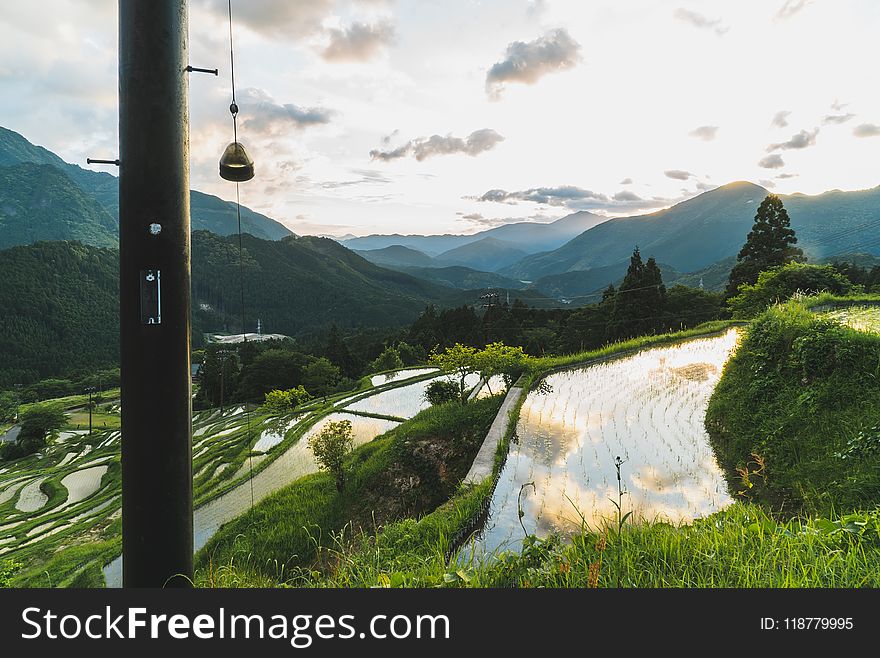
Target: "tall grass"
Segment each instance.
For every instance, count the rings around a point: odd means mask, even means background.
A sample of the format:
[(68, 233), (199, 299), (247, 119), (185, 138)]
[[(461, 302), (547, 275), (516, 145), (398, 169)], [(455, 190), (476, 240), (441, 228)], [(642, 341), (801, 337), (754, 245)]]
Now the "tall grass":
[(706, 417), (713, 448), (729, 476), (731, 487), (745, 498), (769, 504), (775, 510), (786, 514), (843, 512), (872, 507), (880, 500), (880, 449), (880, 397), (880, 336), (864, 333), (817, 316), (800, 304), (793, 302), (771, 308), (753, 322), (734, 357), (729, 361), (710, 401)]

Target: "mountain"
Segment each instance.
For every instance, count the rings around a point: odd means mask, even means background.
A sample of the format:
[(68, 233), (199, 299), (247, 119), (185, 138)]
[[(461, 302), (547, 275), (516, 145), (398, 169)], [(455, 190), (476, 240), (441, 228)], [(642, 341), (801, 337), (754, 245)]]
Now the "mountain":
[(487, 237), (477, 241), (461, 246), (438, 255), (435, 259), (435, 263), (446, 266), (462, 266), (481, 271), (492, 272), (521, 260), (528, 253), (518, 248), (516, 244), (491, 237)]
[(404, 267), (431, 267), (433, 263), (433, 259), (425, 253), (411, 248), (400, 245), (393, 245), (380, 249), (361, 251), (355, 251), (361, 256), (372, 263), (382, 266), (395, 268)]
[(549, 275), (613, 265), (629, 258), (635, 246), (639, 247), (644, 257), (653, 256), (679, 270), (687, 272), (699, 269), (738, 252), (751, 226), (756, 209), (768, 192), (764, 188), (748, 183), (735, 183), (706, 193), (665, 210), (643, 216), (613, 219), (588, 230), (558, 249), (547, 253), (533, 255), (499, 272), (505, 276), (535, 281)]
[[(0, 127), (0, 169), (27, 164), (48, 166), (63, 174), (87, 196), (98, 202), (113, 221), (111, 234), (115, 243), (118, 232), (118, 179), (108, 173), (95, 172), (64, 162), (59, 156), (44, 148), (33, 144), (16, 132)], [(208, 230), (223, 235), (237, 234), (238, 228), (235, 204), (211, 195), (191, 191), (191, 218), (193, 230)], [(275, 240), (292, 234), (290, 230), (274, 220), (242, 206), (242, 230), (265, 239)], [(34, 240), (29, 233), (17, 233), (10, 229), (0, 240), (4, 244), (28, 244)], [(27, 198), (19, 198), (17, 188), (4, 186), (2, 191), (16, 205), (27, 204)], [(71, 235), (54, 236), (50, 239), (81, 239), (89, 244), (90, 236)], [(97, 245), (105, 245), (106, 235), (95, 235)], [(44, 168), (29, 170), (34, 174), (48, 171)], [(33, 181), (28, 184), (33, 187), (40, 185), (39, 181)], [(52, 199), (45, 196), (45, 203), (52, 203)], [(86, 221), (92, 221), (93, 217), (86, 217)]]
[(98, 246), (114, 246), (117, 241), (117, 222), (98, 201), (85, 192), (60, 170), (50, 165), (25, 163), (11, 166), (0, 166), (0, 249), (26, 243), (55, 240), (75, 240)]
[(420, 251), (430, 256), (436, 256), (455, 249), (487, 238), (491, 238), (512, 244), (514, 248), (519, 249), (528, 254), (556, 249), (590, 228), (608, 219), (584, 211), (572, 214), (550, 223), (522, 222), (500, 226), (471, 235), (382, 235), (373, 235), (348, 239), (338, 239), (347, 247), (357, 250), (376, 250), (395, 245), (399, 245)]
[(0, 337), (0, 387), (9, 387), (81, 369), (93, 370), (118, 364), (119, 338), (118, 299), (118, 252), (114, 249), (101, 248), (69, 242), (39, 242), (33, 245), (16, 247), (0, 251), (0, 271), (4, 272), (0, 284)]
[(527, 287), (524, 283), (507, 278), (494, 273), (477, 271), (470, 268), (457, 266), (443, 268), (433, 267), (399, 267), (393, 268), (419, 278), (453, 288), (468, 290), (491, 288), (502, 288), (512, 290), (521, 290)]
[[(644, 257), (652, 256), (680, 272), (696, 272), (737, 255), (752, 227), (757, 208), (769, 192), (762, 187), (744, 182), (737, 182), (715, 189), (665, 210), (643, 216), (613, 219), (590, 229), (556, 250), (528, 256), (517, 263), (499, 271), (502, 275), (523, 280), (538, 281), (547, 276), (617, 265), (629, 258), (635, 245), (639, 247)], [(851, 192), (830, 192), (819, 196), (791, 195), (782, 197), (799, 240), (798, 245), (813, 259), (826, 258), (842, 253), (865, 252), (880, 255), (880, 187), (870, 190)]]

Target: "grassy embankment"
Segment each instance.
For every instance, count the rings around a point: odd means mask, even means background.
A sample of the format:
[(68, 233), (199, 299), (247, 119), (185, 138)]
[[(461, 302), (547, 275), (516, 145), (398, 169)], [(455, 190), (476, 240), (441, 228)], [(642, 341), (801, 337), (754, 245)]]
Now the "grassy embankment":
[[(880, 339), (817, 318), (795, 304), (772, 309), (756, 320), (713, 397), (709, 413), (716, 447), (727, 469), (748, 467), (750, 488), (739, 474), (730, 476), (733, 487), (755, 502), (739, 501), (724, 511), (680, 528), (662, 522), (625, 526), (623, 531), (587, 529), (570, 541), (526, 539), (523, 553), (480, 564), (444, 560), (449, 538), (482, 504), (491, 491), (491, 483), (460, 491), (451, 501), (420, 520), (409, 519), (387, 525), (369, 540), (353, 545), (338, 544), (328, 568), (301, 573), (289, 583), (317, 586), (538, 586), (560, 587), (613, 586), (642, 587), (849, 587), (880, 586), (880, 513), (876, 512), (877, 434), (871, 431), (877, 421), (876, 380)], [(531, 381), (547, 370), (666, 342), (672, 337), (649, 337), (593, 353), (542, 360), (531, 369)], [(233, 585), (276, 584), (279, 580), (265, 577), (258, 581), (230, 560), (217, 573), (213, 584)], [(725, 328), (720, 325), (688, 333), (691, 337)], [(764, 470), (754, 460), (753, 453), (763, 460)]]
[(347, 480), (343, 493), (337, 492), (334, 479), (326, 472), (307, 476), (263, 501), (251, 511), (223, 527), (199, 554), (197, 582), (209, 586), (300, 582), (337, 569), (340, 557), (351, 544), (367, 543), (391, 523), (406, 518), (417, 518), (434, 511), (456, 492), (501, 404), (501, 396), (495, 396), (463, 405), (452, 403), (427, 409), (412, 419), (354, 451), (347, 460)]
[[(330, 478), (320, 473), (303, 479), (256, 507), (249, 522), (245, 516), (223, 528), (200, 555), (198, 583), (216, 586), (255, 586), (285, 583), (315, 586), (364, 586), (386, 583), (413, 585), (432, 584), (447, 575), (446, 555), (457, 532), (480, 511), (492, 491), (492, 482), (456, 488), (454, 496), (435, 511), (420, 518), (409, 517), (386, 525), (368, 537), (359, 535), (348, 526), (344, 537), (328, 536), (328, 527), (337, 533), (351, 520), (362, 520), (366, 508), (358, 507), (358, 499), (374, 485), (374, 480), (362, 477), (356, 489), (342, 497), (335, 497), (333, 506), (320, 496), (334, 494)], [(580, 354), (534, 360), (521, 383), (527, 387), (550, 370), (631, 352), (648, 347), (716, 333), (732, 325), (728, 322), (713, 322), (685, 332), (643, 337)], [(434, 433), (455, 435), (458, 413), (482, 413), (472, 404), (453, 415), (440, 409), (427, 411), (385, 436), (359, 449), (352, 458), (352, 465), (357, 469), (358, 455), (385, 454), (383, 447), (390, 438), (418, 434), (420, 425), (429, 421)], [(500, 468), (516, 423), (512, 422), (496, 457), (496, 473)], [(291, 565), (307, 566), (320, 553), (325, 555), (321, 569), (290, 569)], [(275, 532), (288, 538), (269, 551), (263, 548)], [(468, 467), (480, 444), (482, 437), (473, 443), (467, 462)], [(297, 528), (291, 531), (285, 518), (300, 519)], [(449, 578), (461, 579), (456, 567)], [(484, 435), (491, 421), (478, 429)], [(382, 466), (381, 460), (373, 459), (369, 464)], [(344, 507), (343, 514), (334, 506), (337, 502)], [(457, 479), (463, 477), (467, 470), (465, 466)], [(250, 536), (241, 530), (250, 527)], [(308, 531), (302, 526), (312, 524)]]

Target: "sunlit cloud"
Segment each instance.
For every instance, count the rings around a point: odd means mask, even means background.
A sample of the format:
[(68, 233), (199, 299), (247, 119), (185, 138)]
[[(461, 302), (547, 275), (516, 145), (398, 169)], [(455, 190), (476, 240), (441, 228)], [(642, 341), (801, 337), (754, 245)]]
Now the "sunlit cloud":
[(677, 20), (687, 23), (698, 28), (712, 30), (719, 36), (723, 36), (730, 28), (723, 26), (721, 19), (711, 19), (697, 12), (682, 8), (675, 9), (674, 15)]
[(865, 123), (856, 127), (853, 131), (854, 136), (862, 138), (880, 136), (880, 125)]
[(689, 133), (690, 136), (704, 141), (711, 141), (716, 139), (719, 128), (718, 126), (708, 126), (701, 126), (697, 128)]
[(811, 4), (811, 0), (786, 0), (783, 5), (776, 14), (776, 18), (780, 20), (784, 20), (792, 17)]
[(560, 27), (531, 42), (516, 41), (508, 45), (504, 59), (496, 63), (489, 69), (486, 79), (486, 90), (490, 98), (497, 100), (505, 88), (506, 83), (515, 82), (526, 84), (534, 84), (547, 74), (573, 68), (580, 60), (581, 45), (572, 38), (566, 29)]
[(759, 161), (758, 166), (767, 169), (777, 169), (785, 166), (785, 162), (780, 154), (772, 154), (765, 157)]
[(371, 160), (390, 161), (412, 156), (419, 161), (439, 155), (465, 154), (473, 157), (493, 149), (504, 140), (503, 136), (491, 129), (482, 129), (472, 133), (466, 138), (455, 137), (451, 135), (443, 136), (438, 135), (417, 138), (395, 149), (383, 151), (378, 149), (370, 152)]
[(850, 113), (845, 114), (831, 115), (826, 115), (823, 119), (823, 123), (827, 125), (833, 124), (837, 125), (845, 123), (852, 119), (857, 115)]
[(788, 111), (778, 111), (774, 116), (771, 122), (771, 126), (779, 128), (784, 128), (789, 125), (788, 118), (792, 112)]
[(819, 133), (819, 129), (817, 128), (812, 131), (802, 130), (798, 133), (794, 135), (788, 140), (784, 142), (772, 144), (766, 148), (768, 152), (779, 150), (797, 150), (806, 148), (815, 145), (817, 137)]
[(388, 21), (383, 21), (373, 24), (356, 22), (346, 28), (340, 29), (332, 29), (328, 31), (329, 43), (320, 54), (326, 61), (335, 62), (357, 62), (369, 60), (379, 54), (394, 41), (395, 33), (395, 27)]

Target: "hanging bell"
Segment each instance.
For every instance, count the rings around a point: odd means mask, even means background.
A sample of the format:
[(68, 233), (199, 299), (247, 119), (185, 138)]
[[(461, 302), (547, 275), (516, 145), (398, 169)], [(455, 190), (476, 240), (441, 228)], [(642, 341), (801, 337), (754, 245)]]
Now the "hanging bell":
[(235, 182), (245, 182), (254, 178), (255, 174), (254, 162), (253, 161), (242, 144), (237, 142), (233, 142), (227, 146), (220, 160), (219, 168), (221, 178), (228, 181)]

